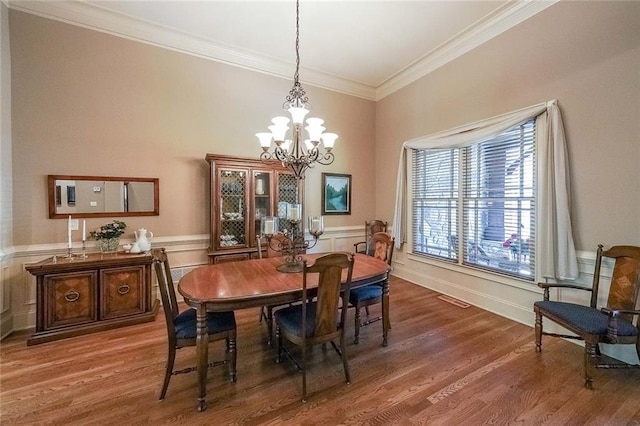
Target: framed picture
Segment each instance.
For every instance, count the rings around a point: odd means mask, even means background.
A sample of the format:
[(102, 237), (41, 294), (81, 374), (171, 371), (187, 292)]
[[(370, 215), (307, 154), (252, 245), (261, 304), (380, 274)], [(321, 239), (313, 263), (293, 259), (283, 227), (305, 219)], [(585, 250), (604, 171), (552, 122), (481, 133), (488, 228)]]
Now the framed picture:
[(322, 215), (351, 215), (351, 175), (347, 174), (342, 174), (322, 173)]

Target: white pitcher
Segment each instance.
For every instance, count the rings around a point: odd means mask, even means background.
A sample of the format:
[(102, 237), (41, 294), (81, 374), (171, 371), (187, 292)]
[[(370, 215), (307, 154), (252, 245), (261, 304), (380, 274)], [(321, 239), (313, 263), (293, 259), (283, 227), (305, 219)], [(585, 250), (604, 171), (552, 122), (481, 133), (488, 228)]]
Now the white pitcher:
[(137, 232), (133, 231), (136, 238), (136, 241), (134, 245), (137, 245), (140, 251), (145, 252), (150, 251), (151, 247), (151, 240), (153, 237), (153, 232), (149, 231), (144, 228), (140, 228)]

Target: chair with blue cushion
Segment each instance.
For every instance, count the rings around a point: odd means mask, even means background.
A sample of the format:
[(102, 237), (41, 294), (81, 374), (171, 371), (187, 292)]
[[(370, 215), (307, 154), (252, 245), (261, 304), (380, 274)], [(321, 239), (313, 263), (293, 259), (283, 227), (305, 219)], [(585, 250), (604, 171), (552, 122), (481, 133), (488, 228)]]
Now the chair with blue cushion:
[(368, 221), (365, 221), (365, 240), (354, 244), (356, 253), (360, 253), (365, 254), (372, 256), (375, 248), (373, 242), (373, 235), (378, 232), (387, 232), (388, 223), (386, 221), (378, 220), (372, 220)]
[[(360, 327), (383, 319), (381, 315), (374, 318), (369, 318), (369, 306), (382, 303), (384, 297), (389, 297), (383, 294), (383, 284), (389, 277), (388, 272), (384, 281), (353, 289), (350, 294), (348, 300), (349, 305), (355, 308), (354, 325), (355, 323), (354, 343), (358, 345), (359, 339)], [(392, 260), (395, 239), (389, 234), (385, 232), (376, 232), (371, 239), (371, 256), (375, 257), (386, 262), (390, 265)], [(390, 329), (390, 324), (383, 324), (383, 346), (387, 345), (386, 333), (384, 333), (384, 328)], [(365, 307), (366, 317), (366, 321), (361, 321), (361, 309)]]
[[(598, 245), (592, 287), (588, 288), (569, 284), (556, 284), (538, 283), (544, 290), (543, 301), (534, 302), (536, 351), (541, 353), (542, 335), (585, 340), (584, 367), (585, 387), (593, 390), (593, 376), (595, 368), (640, 368), (640, 364), (630, 364), (601, 355), (599, 344), (634, 344), (640, 360), (640, 247), (632, 246), (614, 246), (603, 252), (603, 245)], [(590, 305), (586, 306), (574, 303), (550, 300), (550, 288), (573, 289), (591, 292)], [(614, 263), (611, 276), (611, 281), (606, 306), (599, 309), (597, 307), (601, 265), (604, 258), (610, 258)], [(575, 334), (573, 335), (543, 332), (543, 316)]]
[[(174, 375), (196, 371), (196, 366), (173, 371), (174, 366), (176, 350), (183, 347), (196, 345), (196, 310), (191, 308), (180, 313), (178, 307), (175, 291), (168, 260), (165, 250), (161, 249), (153, 249), (153, 260), (161, 296), (166, 321), (168, 336), (168, 356), (163, 386), (159, 400), (164, 399), (167, 391), (171, 376)], [(210, 362), (209, 367), (225, 364), (228, 366), (229, 377), (231, 382), (236, 382), (236, 324), (234, 312), (211, 312), (207, 314), (207, 330), (209, 342), (225, 340), (226, 344), (225, 359), (220, 361)]]
[[(330, 253), (316, 259), (312, 264), (308, 265), (306, 260), (303, 261), (302, 288), (301, 303), (280, 309), (275, 311), (277, 353), (276, 362), (280, 362), (283, 350), (302, 372), (302, 402), (307, 400), (306, 380), (306, 366), (307, 346), (329, 342), (341, 358), (347, 383), (351, 383), (346, 351), (345, 332), (346, 309), (340, 309), (340, 295), (342, 290), (348, 297), (350, 288), (354, 262), (354, 256), (344, 253)], [(300, 363), (296, 362), (292, 355), (283, 345), (283, 338), (301, 347)], [(311, 279), (318, 282), (315, 300), (311, 300), (311, 292), (308, 286)], [(335, 344), (334, 339), (340, 339), (340, 348)], [(346, 278), (343, 285), (343, 277)]]

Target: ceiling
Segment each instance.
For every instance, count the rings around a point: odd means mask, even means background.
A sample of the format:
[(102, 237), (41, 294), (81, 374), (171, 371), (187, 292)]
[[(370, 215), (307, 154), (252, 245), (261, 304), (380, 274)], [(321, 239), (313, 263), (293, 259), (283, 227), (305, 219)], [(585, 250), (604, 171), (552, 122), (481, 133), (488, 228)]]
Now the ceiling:
[[(553, 4), (556, 0), (394, 1), (360, 0), (354, 1), (300, 0), (300, 30), (301, 82), (369, 99), (378, 100), (503, 32)], [(211, 1), (124, 1), (120, 0), (50, 1), (8, 0), (10, 8), (133, 39), (178, 50), (234, 65), (291, 79), (295, 70), (295, 1)]]

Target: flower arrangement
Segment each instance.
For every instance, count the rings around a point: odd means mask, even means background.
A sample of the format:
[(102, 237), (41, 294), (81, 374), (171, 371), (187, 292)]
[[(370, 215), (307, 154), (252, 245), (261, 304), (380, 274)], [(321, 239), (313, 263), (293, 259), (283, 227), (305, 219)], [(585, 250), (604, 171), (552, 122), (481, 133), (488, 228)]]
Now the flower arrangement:
[(116, 220), (112, 220), (114, 222), (103, 225), (95, 230), (90, 232), (90, 236), (92, 239), (99, 240), (111, 239), (120, 237), (124, 232), (127, 226), (124, 222)]
[(516, 258), (520, 255), (526, 256), (528, 252), (529, 248), (529, 240), (524, 240), (516, 233), (512, 233), (510, 237), (503, 242), (503, 247), (510, 249), (513, 257)]

